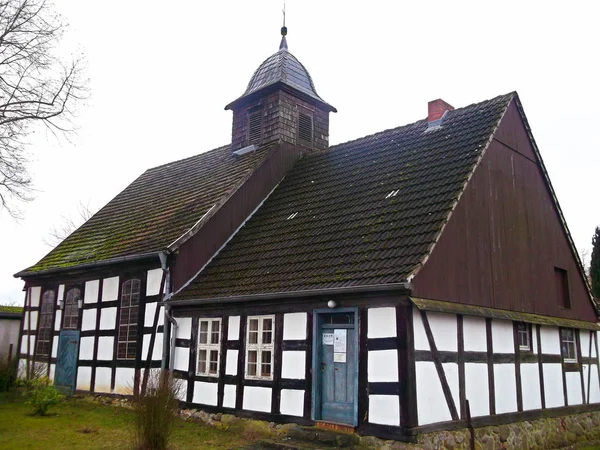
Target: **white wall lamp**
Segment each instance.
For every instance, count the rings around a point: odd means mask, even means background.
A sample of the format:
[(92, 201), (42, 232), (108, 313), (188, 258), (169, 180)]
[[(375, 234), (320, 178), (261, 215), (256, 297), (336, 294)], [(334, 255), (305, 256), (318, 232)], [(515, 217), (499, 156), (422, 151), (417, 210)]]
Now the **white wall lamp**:
[(327, 305), (328, 307), (333, 309), (333, 308), (337, 307), (337, 303), (333, 300), (329, 300), (327, 303)]

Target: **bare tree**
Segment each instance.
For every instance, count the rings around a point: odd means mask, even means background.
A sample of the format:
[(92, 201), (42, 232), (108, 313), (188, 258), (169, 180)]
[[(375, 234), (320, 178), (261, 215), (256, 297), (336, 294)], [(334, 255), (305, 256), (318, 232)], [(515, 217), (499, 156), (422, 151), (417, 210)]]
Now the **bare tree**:
[(580, 248), (579, 250), (579, 254), (584, 270), (585, 274), (589, 279), (590, 273), (590, 263), (591, 253), (589, 249), (587, 248)]
[(77, 209), (77, 217), (61, 215), (62, 221), (60, 225), (52, 227), (48, 233), (48, 237), (43, 239), (44, 243), (52, 248), (56, 246), (61, 242), (86, 221), (94, 214), (87, 203), (86, 204), (79, 202)]
[(85, 83), (82, 74), (82, 57), (75, 57), (68, 63), (58, 55), (57, 46), (63, 35), (66, 26), (61, 18), (54, 10), (50, 0), (0, 0), (0, 210), (5, 209), (13, 216), (18, 215), (18, 208), (14, 206), (14, 202), (31, 200), (31, 180), (28, 174), (26, 150), (31, 125), (41, 122), (54, 135), (73, 132), (72, 121), (75, 102), (86, 96)]

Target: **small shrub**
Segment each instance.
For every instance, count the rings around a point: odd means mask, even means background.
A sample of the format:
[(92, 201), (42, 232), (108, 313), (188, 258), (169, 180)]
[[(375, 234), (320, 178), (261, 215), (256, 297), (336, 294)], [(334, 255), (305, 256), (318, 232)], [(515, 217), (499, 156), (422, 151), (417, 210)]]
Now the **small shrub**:
[(134, 399), (136, 449), (141, 450), (163, 450), (167, 448), (169, 440), (172, 434), (177, 417), (178, 407), (177, 397), (180, 386), (177, 380), (173, 379), (170, 373), (166, 370), (150, 372), (147, 386), (145, 392), (136, 395)]
[(25, 404), (32, 406), (34, 410), (34, 414), (44, 416), (47, 412), (49, 407), (58, 403), (63, 399), (63, 397), (50, 382), (49, 377), (37, 377), (26, 381), (24, 384), (25, 390), (24, 394), (28, 399)]
[(8, 360), (8, 356), (0, 353), (0, 392), (6, 392), (10, 390), (15, 384), (17, 377), (17, 366), (18, 360), (15, 358), (10, 361)]

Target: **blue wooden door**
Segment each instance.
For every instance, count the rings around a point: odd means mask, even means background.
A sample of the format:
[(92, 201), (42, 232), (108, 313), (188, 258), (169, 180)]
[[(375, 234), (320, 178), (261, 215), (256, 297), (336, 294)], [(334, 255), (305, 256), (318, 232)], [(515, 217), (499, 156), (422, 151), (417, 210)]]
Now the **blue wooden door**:
[(80, 335), (78, 330), (61, 330), (59, 338), (56, 369), (54, 383), (58, 390), (67, 395), (71, 395), (75, 389), (78, 350)]
[(320, 377), (320, 395), (317, 397), (321, 403), (316, 407), (320, 409), (319, 419), (324, 421), (351, 425), (355, 425), (355, 402), (356, 397), (355, 392), (357, 384), (356, 331), (354, 321), (354, 312), (344, 314), (330, 314), (322, 315), (319, 329), (320, 365), (317, 369)]

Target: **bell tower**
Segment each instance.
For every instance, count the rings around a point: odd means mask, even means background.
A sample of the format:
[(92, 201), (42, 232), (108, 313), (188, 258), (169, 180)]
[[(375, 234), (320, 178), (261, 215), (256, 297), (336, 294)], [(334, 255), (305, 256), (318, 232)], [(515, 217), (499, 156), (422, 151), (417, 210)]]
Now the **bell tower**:
[(312, 78), (304, 66), (289, 52), (286, 39), (287, 29), (284, 24), (281, 30), (281, 40), (278, 51), (265, 60), (255, 71), (243, 95), (227, 105), (224, 109), (233, 111), (232, 142), (232, 151), (237, 152), (247, 149), (252, 150), (265, 145), (278, 142), (286, 142), (311, 150), (322, 150), (328, 148), (329, 134), (329, 112), (338, 112), (334, 107), (327, 103), (317, 94)]

